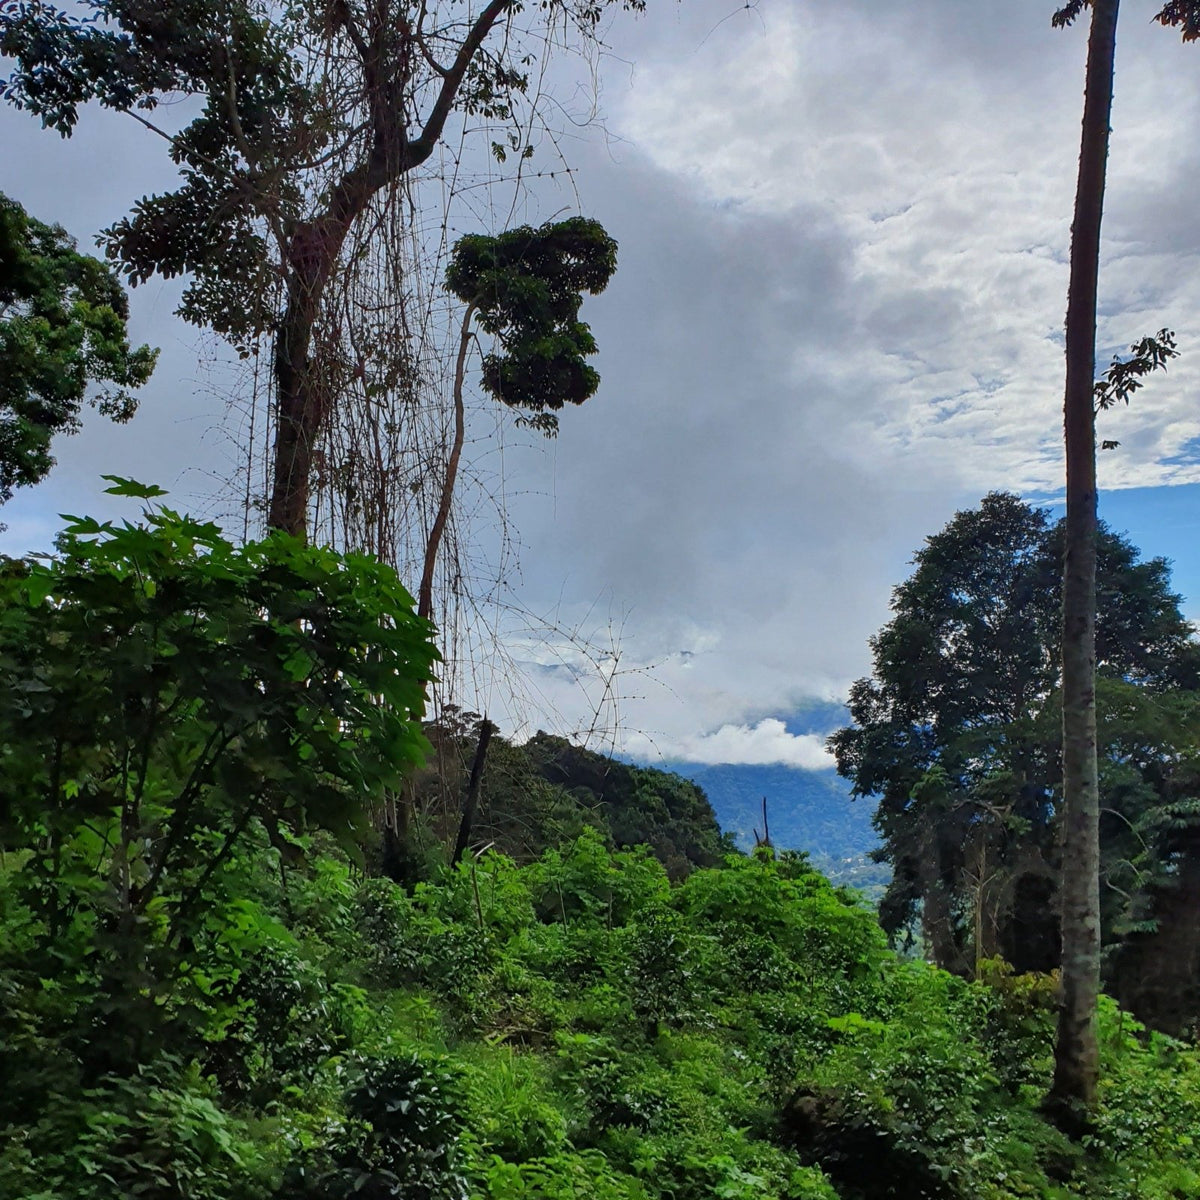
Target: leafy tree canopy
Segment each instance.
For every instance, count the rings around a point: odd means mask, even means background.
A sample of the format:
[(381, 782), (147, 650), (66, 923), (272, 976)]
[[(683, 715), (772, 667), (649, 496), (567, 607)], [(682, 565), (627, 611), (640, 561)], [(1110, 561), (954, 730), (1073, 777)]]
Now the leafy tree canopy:
[(79, 414), (91, 384), (99, 384), (90, 401), (114, 421), (128, 421), (137, 407), (133, 390), (148, 381), (158, 353), (146, 345), (133, 350), (127, 337), (128, 301), (115, 272), (99, 260), (79, 253), (74, 242), (61, 227), (47, 225), (29, 216), (19, 204), (0, 193), (0, 504), (10, 499), (15, 488), (38, 483), (55, 464), (49, 448), (54, 435), (79, 429)]
[[(876, 822), (895, 875), (880, 910), (885, 926), (899, 931), (919, 913), (931, 948), (940, 964), (968, 972), (972, 959), (999, 953), (1022, 965), (1049, 971), (1057, 962), (1056, 894), (1060, 861), (1057, 840), (1061, 783), (1061, 721), (1058, 643), (1061, 587), (1062, 527), (1008, 493), (993, 493), (976, 509), (960, 513), (916, 554), (914, 572), (893, 594), (893, 619), (872, 639), (874, 673), (850, 689), (851, 725), (830, 738), (840, 772), (852, 781), (854, 795), (878, 797)], [(1129, 872), (1130, 829), (1157, 806), (1174, 801), (1186, 775), (1180, 753), (1189, 742), (1187, 716), (1197, 684), (1198, 652), (1162, 559), (1142, 561), (1129, 541), (1102, 527), (1099, 539), (1097, 647), (1103, 799), (1112, 814), (1106, 819), (1106, 932), (1115, 938), (1127, 899), (1142, 894)], [(1133, 905), (1145, 915), (1145, 896)]]
[[(89, 0), (77, 16), (41, 3), (0, 7), (0, 51), (14, 63), (0, 95), (66, 135), (75, 127), (80, 106), (93, 99), (143, 120), (169, 96), (191, 98), (199, 110), (180, 131), (157, 127), (181, 173), (177, 189), (141, 200), (130, 215), (107, 232), (107, 251), (133, 281), (188, 274), (180, 315), (225, 336), (244, 354), (270, 338), (276, 413), (269, 524), (301, 536), (306, 528), (315, 448), (344, 401), (321, 385), (330, 360), (329, 342), (317, 336), (331, 287), (356, 275), (360, 248), (344, 253), (372, 206), (391, 203), (397, 184), (432, 157), (455, 114), (484, 127), (511, 123), (538, 56), (576, 34), (588, 41), (612, 0), (542, 0), (533, 29), (513, 22), (523, 6), (516, 0), (382, 0), (333, 0), (316, 6), (225, 0)], [(578, 356), (591, 351), (587, 331), (573, 325), (541, 331), (562, 345), (525, 350), (501, 382), (506, 394), (581, 399), (595, 383)], [(619, 0), (626, 9), (642, 10), (645, 0)], [(509, 144), (520, 145), (525, 132), (514, 127)]]
[(538, 227), (523, 226), (495, 236), (468, 235), (457, 242), (445, 277), (448, 289), (477, 310), (481, 327), (497, 337), (502, 352), (484, 357), (483, 386), (492, 396), (510, 406), (540, 411), (561, 409), (565, 403), (581, 404), (595, 393), (599, 383), (598, 373), (584, 360), (598, 349), (588, 325), (578, 319), (583, 292), (602, 293), (616, 268), (617, 245), (597, 221), (579, 217)]

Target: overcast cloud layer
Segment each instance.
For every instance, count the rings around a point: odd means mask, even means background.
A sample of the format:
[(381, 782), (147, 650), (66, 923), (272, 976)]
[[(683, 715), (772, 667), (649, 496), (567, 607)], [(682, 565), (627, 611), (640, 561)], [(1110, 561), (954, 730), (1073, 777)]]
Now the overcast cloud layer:
[[(1051, 498), (1061, 487), (1062, 330), (1086, 29), (1053, 32), (1043, 3), (966, 4), (953, 0), (764, 3), (746, 9), (701, 1), (615, 21), (602, 98), (612, 139), (593, 134), (570, 150), (584, 211), (601, 219), (620, 242), (620, 268), (607, 293), (585, 307), (600, 344), (601, 394), (567, 415), (548, 454), (514, 454), (523, 489), (512, 505), (524, 545), (518, 593), (528, 607), (620, 645), (620, 658), (597, 656), (621, 699), (622, 747), (634, 753), (705, 762), (827, 763), (817, 737), (792, 733), (780, 719), (810, 696), (837, 698), (869, 665), (867, 638), (886, 619), (889, 594), (921, 539), (993, 487)], [(1103, 435), (1122, 442), (1101, 460), (1104, 487), (1165, 486), (1200, 481), (1200, 227), (1193, 210), (1200, 179), (1200, 53), (1130, 6), (1121, 30), (1102, 291), (1101, 358), (1166, 325), (1176, 330), (1184, 356), (1122, 411), (1103, 417)], [(59, 475), (6, 508), (9, 551), (36, 544), (61, 506), (90, 498), (99, 470), (148, 475), (196, 498), (236, 460), (220, 437), (219, 373), (196, 398), (194, 335), (171, 322), (172, 289), (154, 285), (139, 298), (140, 337), (166, 345), (167, 360), (135, 425), (63, 443)], [(3, 113), (0, 187), (85, 238), (170, 173), (126, 125), (105, 117), (89, 147), (64, 146), (19, 117)], [(608, 727), (613, 701), (586, 658), (562, 644), (513, 643), (542, 702), (523, 714), (533, 724)], [(66, 177), (85, 160), (89, 187), (64, 190)], [(494, 687), (479, 703), (502, 705)]]

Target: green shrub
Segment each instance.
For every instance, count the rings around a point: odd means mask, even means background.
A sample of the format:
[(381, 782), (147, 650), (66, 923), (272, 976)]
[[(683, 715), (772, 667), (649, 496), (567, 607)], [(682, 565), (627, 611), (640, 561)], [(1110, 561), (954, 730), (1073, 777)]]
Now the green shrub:
[(220, 1107), (214, 1091), (193, 1069), (171, 1073), (172, 1064), (164, 1059), (155, 1070), (86, 1090), (74, 1098), (64, 1095), (34, 1123), (0, 1135), (0, 1195), (37, 1200), (107, 1200), (118, 1195), (146, 1200), (258, 1200), (269, 1195), (282, 1168), (270, 1141), (255, 1139), (250, 1129)]
[(291, 1167), (284, 1195), (322, 1200), (467, 1200), (467, 1182), (461, 1168), (462, 1099), (459, 1079), (441, 1065), (414, 1055), (364, 1060), (356, 1065), (345, 1095), (345, 1120), (328, 1131), (327, 1139)]

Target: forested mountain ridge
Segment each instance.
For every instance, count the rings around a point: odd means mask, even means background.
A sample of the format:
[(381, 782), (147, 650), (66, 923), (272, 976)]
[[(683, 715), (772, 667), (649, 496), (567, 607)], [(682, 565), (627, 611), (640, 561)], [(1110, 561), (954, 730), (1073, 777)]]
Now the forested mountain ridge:
[[(624, 763), (543, 731), (519, 744), (495, 733), (490, 737), (482, 771), (478, 810), (471, 820), (469, 843), (475, 850), (489, 845), (523, 863), (589, 827), (601, 833), (607, 843), (619, 849), (647, 845), (675, 880), (697, 867), (718, 866), (734, 848), (733, 840), (723, 835), (704, 792), (678, 774)], [(433, 848), (454, 844), (484, 719), (477, 714), (450, 710), (424, 730), (434, 750), (426, 767), (417, 773), (412, 784), (418, 820), (427, 825)]]
[[(873, 807), (869, 801), (851, 799), (850, 786), (833, 771), (811, 771), (781, 765), (701, 764), (668, 761), (652, 768), (593, 751), (541, 730), (522, 744), (493, 734), (483, 770), (479, 812), (473, 824), (472, 845), (491, 845), (523, 862), (588, 824), (599, 830), (618, 849), (647, 844), (675, 879), (698, 866), (715, 866), (735, 847), (748, 852), (763, 831), (762, 804), (765, 796), (771, 841), (778, 849), (802, 851), (835, 882), (877, 890), (887, 882), (889, 870), (868, 857), (881, 844), (872, 824)], [(480, 715), (451, 712), (426, 730), (436, 754), (414, 783), (422, 814), (437, 827), (439, 840), (450, 841), (479, 737)]]
[[(588, 750), (561, 737), (542, 732), (520, 744), (493, 734), (483, 770), (479, 812), (473, 822), (472, 845), (491, 845), (523, 862), (589, 824), (618, 849), (647, 844), (675, 879), (698, 867), (718, 865), (732, 849), (752, 850), (755, 830), (762, 834), (762, 800), (766, 796), (771, 839), (777, 849), (803, 851), (834, 882), (865, 888), (874, 896), (886, 884), (889, 870), (868, 857), (880, 842), (871, 824), (872, 804), (851, 799), (849, 785), (833, 771), (809, 771), (778, 765), (702, 765), (671, 761), (652, 768)], [(421, 813), (435, 827), (438, 844), (452, 842), (483, 718), (452, 711), (425, 730), (436, 751), (428, 767), (416, 776), (415, 787)]]

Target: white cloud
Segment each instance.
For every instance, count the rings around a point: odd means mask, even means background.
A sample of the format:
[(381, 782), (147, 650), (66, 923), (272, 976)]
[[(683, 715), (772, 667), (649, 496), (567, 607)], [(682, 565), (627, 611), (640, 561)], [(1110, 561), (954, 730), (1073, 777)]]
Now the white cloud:
[(632, 737), (626, 745), (627, 753), (648, 758), (659, 756), (669, 761), (683, 761), (704, 764), (778, 764), (810, 770), (829, 769), (835, 764), (826, 750), (823, 737), (809, 734), (796, 735), (789, 732), (782, 720), (766, 717), (756, 724), (727, 724), (708, 734), (687, 736), (671, 740), (652, 741), (640, 735)]
[[(1053, 493), (1061, 486), (1062, 326), (1085, 39), (1075, 31), (1053, 33), (1042, 4), (1022, 3), (989, 21), (976, 6), (928, 2), (886, 14), (874, 3), (761, 5), (762, 21), (726, 26), (694, 55), (646, 62), (620, 113), (622, 129), (653, 161), (721, 204), (806, 225), (816, 218), (840, 233), (852, 249), (847, 294), (853, 317), (820, 357), (807, 344), (793, 353), (793, 377), (801, 382), (818, 364), (852, 403), (830, 422), (822, 448), (865, 466), (899, 456), (930, 479), (979, 491), (999, 486)], [(1161, 326), (1173, 327), (1189, 353), (1141, 394), (1131, 408), (1104, 418), (1122, 448), (1101, 461), (1104, 487), (1148, 486), (1200, 481), (1196, 400), (1200, 387), (1200, 242), (1168, 198), (1189, 191), (1196, 172), (1194, 139), (1182, 135), (1200, 111), (1197, 77), (1175, 35), (1129, 20), (1121, 40), (1102, 283), (1101, 360)], [(1001, 54), (991, 39), (1013, 42)]]

